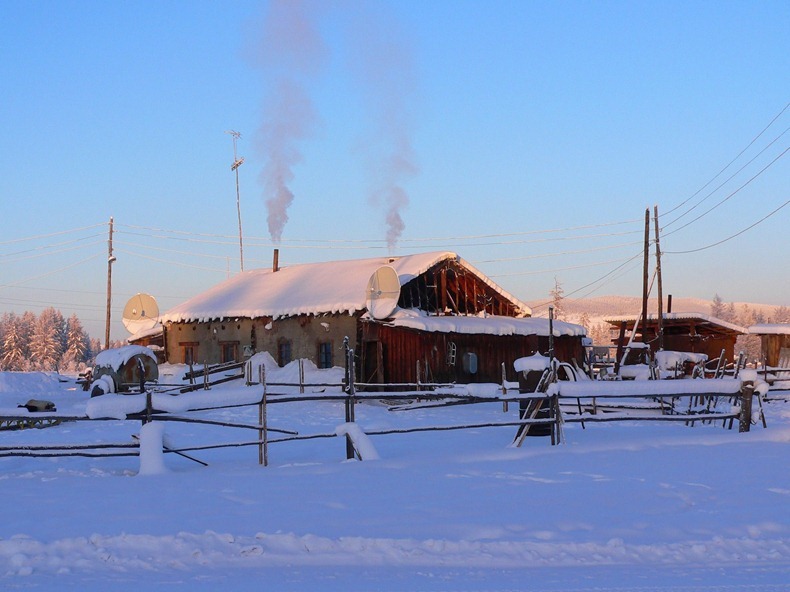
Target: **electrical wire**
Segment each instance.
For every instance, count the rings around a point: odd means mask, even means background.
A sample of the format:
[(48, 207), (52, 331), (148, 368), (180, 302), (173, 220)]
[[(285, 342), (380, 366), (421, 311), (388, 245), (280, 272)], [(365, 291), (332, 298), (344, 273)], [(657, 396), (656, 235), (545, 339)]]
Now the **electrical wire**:
[(89, 226), (73, 229), (55, 232), (47, 234), (25, 237), (3, 241), (0, 241), (0, 245), (10, 244), (53, 237), (80, 231), (88, 230), (102, 226), (105, 226), (109, 223), (105, 222), (104, 223), (100, 223)]
[(0, 288), (8, 288), (17, 287), (27, 282), (45, 278), (60, 272), (68, 270), (90, 261), (100, 256), (96, 254), (67, 266), (58, 268), (49, 272), (35, 276), (28, 277), (13, 283), (0, 285)]
[[(583, 230), (629, 224), (640, 221), (638, 219), (551, 229), (546, 229), (509, 233), (498, 233), (460, 236), (404, 238), (398, 242), (402, 243), (419, 242), (457, 242), (461, 241), (511, 237)], [(146, 230), (158, 233), (167, 233), (200, 237), (229, 239), (230, 242), (221, 244), (235, 244), (238, 239), (238, 235), (229, 235), (193, 232), (135, 225), (116, 224), (116, 227), (129, 228), (136, 230)], [(387, 239), (281, 239), (281, 243), (340, 244), (382, 244), (380, 248), (385, 248)], [(270, 238), (254, 236), (246, 236), (244, 241), (259, 241), (266, 246), (274, 246)]]
[(662, 255), (665, 254), (671, 255), (678, 254), (686, 254), (699, 252), (717, 246), (737, 237), (760, 224), (777, 213), (789, 204), (790, 204), (790, 199), (783, 204), (756, 222), (736, 233), (726, 238), (702, 247), (694, 249), (682, 251), (662, 251)]
[(117, 252), (132, 256), (167, 264), (170, 265), (174, 265), (182, 267), (207, 271), (223, 273), (227, 273), (227, 269), (222, 269), (205, 267), (169, 260), (161, 259), (121, 249), (118, 249)]
[(769, 123), (750, 141), (748, 145), (744, 148), (726, 165), (704, 185), (688, 198), (673, 208), (665, 212), (664, 215), (668, 215), (683, 206), (700, 193), (705, 190), (705, 188), (713, 182), (748, 150), (785, 112), (790, 106), (790, 102), (788, 102), (777, 115), (773, 117)]
[[(47, 257), (58, 254), (77, 250), (105, 242), (103, 241), (94, 241), (89, 243), (85, 243), (74, 247), (66, 248), (54, 251), (45, 252), (34, 255), (29, 255), (25, 257), (20, 257), (15, 259), (3, 261), (3, 264), (13, 264), (18, 262), (25, 261), (42, 257)], [(27, 251), (25, 252), (32, 252), (30, 251), (40, 250), (40, 248)], [(72, 241), (68, 244), (75, 242), (77, 241)]]
[(687, 227), (708, 214), (733, 197), (757, 178), (787, 153), (790, 149), (790, 147), (788, 147), (780, 154), (758, 172), (739, 187), (706, 211), (701, 214), (692, 220), (670, 232), (667, 233), (663, 236), (669, 236)]
[[(762, 150), (739, 169), (724, 181), (693, 206), (681, 214), (671, 221), (663, 225), (662, 228), (667, 228), (690, 213), (698, 207), (752, 163), (758, 158), (787, 132), (790, 131), (790, 127), (788, 127), (777, 137)], [(666, 215), (662, 213), (662, 217)]]

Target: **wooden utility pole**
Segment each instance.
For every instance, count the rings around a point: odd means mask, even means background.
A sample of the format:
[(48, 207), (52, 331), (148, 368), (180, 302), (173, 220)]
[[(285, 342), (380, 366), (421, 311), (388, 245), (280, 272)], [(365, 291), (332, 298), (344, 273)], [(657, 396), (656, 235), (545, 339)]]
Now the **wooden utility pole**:
[(106, 309), (105, 345), (105, 349), (109, 349), (110, 345), (111, 304), (112, 286), (112, 265), (116, 259), (113, 254), (113, 226), (114, 222), (112, 216), (109, 221), (108, 257), (107, 286)]
[(646, 330), (647, 322), (648, 288), (649, 270), (648, 272), (649, 262), (649, 249), (650, 227), (650, 212), (648, 207), (645, 211), (644, 255), (643, 276), (642, 316), (642, 322), (641, 326), (642, 336), (642, 342), (647, 343), (647, 334)]
[(658, 341), (657, 350), (663, 350), (664, 345), (663, 332), (663, 298), (662, 277), (661, 264), (660, 235), (658, 209), (658, 205), (654, 205), (654, 212), (655, 239), (656, 251), (656, 265), (658, 306), (657, 333)]

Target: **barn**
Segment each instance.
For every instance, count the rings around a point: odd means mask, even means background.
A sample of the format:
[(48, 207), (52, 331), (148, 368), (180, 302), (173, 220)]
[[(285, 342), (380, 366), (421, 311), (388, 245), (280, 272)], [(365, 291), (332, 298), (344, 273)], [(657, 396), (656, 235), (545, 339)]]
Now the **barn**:
[[(693, 312), (670, 312), (662, 314), (663, 349), (669, 351), (700, 353), (706, 354), (709, 359), (717, 359), (722, 355), (731, 362), (735, 355), (735, 343), (738, 336), (746, 334), (746, 329), (737, 325), (703, 313)], [(639, 319), (637, 316), (618, 316), (605, 319), (620, 336), (614, 342), (616, 346), (620, 343), (627, 344), (630, 335)], [(647, 320), (644, 324), (644, 334), (646, 339), (642, 340), (642, 327), (637, 327), (638, 336), (634, 341), (647, 341), (655, 352), (657, 348), (658, 316), (654, 314), (648, 314)]]
[[(510, 380), (516, 379), (511, 363), (518, 358), (549, 350), (549, 320), (532, 317), (528, 307), (453, 252), (432, 252), (398, 257), (385, 257), (293, 265), (245, 271), (162, 314), (165, 356), (169, 363), (221, 363), (240, 361), (257, 352), (268, 351), (282, 367), (294, 359), (310, 359), (321, 369), (343, 364), (343, 343), (346, 336), (357, 357), (357, 379), (366, 382), (501, 382), (503, 362)], [(557, 321), (554, 325), (554, 348), (558, 358), (582, 364), (584, 327)], [(397, 287), (391, 309), (371, 315), (370, 278), (382, 268), (392, 268), (397, 276)]]
[(786, 323), (775, 323), (771, 324), (759, 324), (750, 326), (748, 329), (749, 334), (760, 336), (761, 341), (762, 357), (766, 365), (772, 367), (777, 367), (790, 368), (790, 324)]

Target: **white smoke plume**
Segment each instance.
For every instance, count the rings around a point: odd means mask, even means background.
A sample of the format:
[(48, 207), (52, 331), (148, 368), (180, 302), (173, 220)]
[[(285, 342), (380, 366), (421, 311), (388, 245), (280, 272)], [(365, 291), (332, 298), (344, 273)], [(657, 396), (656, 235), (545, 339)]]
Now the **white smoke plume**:
[(295, 198), (290, 186), (294, 177), (293, 168), (304, 159), (298, 145), (312, 133), (316, 119), (313, 105), (307, 90), (307, 82), (316, 75), (323, 63), (326, 49), (314, 21), (320, 8), (318, 4), (304, 0), (271, 0), (263, 26), (262, 35), (255, 61), (262, 69), (267, 89), (267, 94), (263, 112), (263, 122), (259, 131), (256, 145), (265, 161), (260, 177), (264, 190), (268, 214), (267, 220), (270, 236), (275, 243), (279, 243), (288, 217), (287, 210)]
[(381, 10), (373, 15), (370, 3), (361, 2), (355, 5), (355, 18), (348, 37), (356, 44), (353, 54), (355, 68), (374, 121), (375, 131), (366, 148), (366, 156), (372, 160), (369, 166), (374, 175), (374, 188), (371, 194), (371, 202), (384, 208), (387, 244), (391, 252), (395, 248), (405, 228), (402, 212), (409, 205), (409, 197), (403, 185), (407, 178), (418, 172), (412, 146), (412, 122), (411, 103), (414, 98), (416, 83), (415, 70), (409, 44), (392, 17), (383, 13), (383, 4), (372, 4)]

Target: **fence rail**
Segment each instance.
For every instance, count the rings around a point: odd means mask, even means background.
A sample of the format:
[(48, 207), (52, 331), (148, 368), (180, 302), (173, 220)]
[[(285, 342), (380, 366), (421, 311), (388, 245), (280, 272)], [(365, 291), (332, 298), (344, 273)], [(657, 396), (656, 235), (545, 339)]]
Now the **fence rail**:
[[(172, 448), (165, 447), (164, 452), (178, 454), (202, 464), (207, 464), (189, 456), (186, 452), (236, 447), (258, 446), (260, 465), (268, 465), (268, 444), (328, 438), (346, 437), (346, 458), (362, 458), (352, 430), (305, 434), (268, 425), (268, 406), (289, 403), (343, 402), (345, 424), (355, 424), (356, 404), (371, 401), (382, 401), (393, 411), (466, 404), (501, 403), (505, 412), (511, 402), (519, 405), (518, 420), (467, 423), (458, 425), (410, 426), (361, 432), (365, 437), (419, 432), (511, 427), (518, 428), (514, 445), (519, 445), (530, 428), (541, 426), (550, 432), (552, 445), (562, 442), (562, 425), (566, 423), (592, 423), (621, 421), (704, 422), (723, 420), (724, 424), (738, 420), (740, 432), (749, 431), (752, 420), (752, 404), (754, 385), (748, 381), (683, 380), (635, 382), (611, 381), (553, 382), (542, 392), (521, 392), (503, 379), (497, 395), (489, 397), (450, 392), (459, 385), (443, 383), (403, 383), (397, 384), (355, 383), (354, 354), (346, 343), (345, 377), (341, 383), (304, 383), (304, 374), (300, 370), (298, 383), (267, 382), (265, 367), (259, 366), (257, 382), (253, 381), (251, 365), (240, 376), (248, 386), (258, 385), (263, 392), (257, 402), (188, 409), (192, 412), (258, 406), (258, 422), (253, 424), (183, 416), (188, 411), (180, 411), (178, 415), (153, 409), (151, 390), (145, 390), (145, 409), (126, 415), (126, 419), (146, 423), (153, 421), (179, 422), (257, 431), (258, 438), (252, 440)], [(97, 444), (0, 446), (0, 457), (19, 456), (75, 456), (98, 457), (139, 455), (139, 442), (123, 444)], [(101, 419), (49, 413), (0, 416), (0, 421), (12, 422), (36, 419), (80, 422)], [(733, 410), (725, 413), (712, 411), (720, 398), (728, 399)], [(338, 393), (304, 394), (305, 387), (334, 388)], [(622, 413), (625, 399), (644, 401), (631, 404), (632, 410), (642, 413)], [(673, 403), (689, 397), (688, 410), (678, 410)], [(211, 369), (204, 376), (224, 370), (234, 370), (242, 366)], [(225, 381), (225, 377), (213, 383), (204, 380), (204, 389)], [(299, 394), (276, 391), (282, 388), (298, 389)], [(703, 409), (691, 409), (695, 400)], [(606, 400), (617, 401), (607, 408)], [(363, 387), (377, 392), (357, 390)]]

